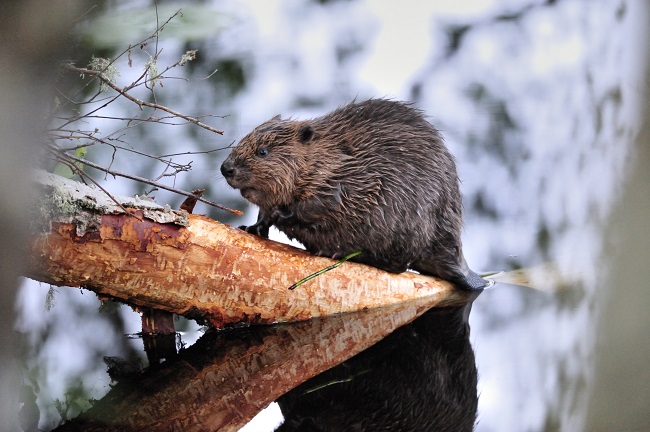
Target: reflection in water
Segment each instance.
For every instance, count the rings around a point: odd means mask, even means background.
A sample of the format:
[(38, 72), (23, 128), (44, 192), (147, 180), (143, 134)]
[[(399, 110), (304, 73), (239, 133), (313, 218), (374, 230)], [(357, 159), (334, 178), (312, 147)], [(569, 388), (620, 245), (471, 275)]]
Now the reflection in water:
[[(63, 431), (149, 430), (154, 431), (174, 430), (193, 431), (217, 430), (224, 431), (238, 430), (262, 408), (304, 381), (346, 360), (377, 342), (398, 328), (426, 312), (438, 300), (433, 296), (392, 306), (291, 324), (253, 327), (238, 330), (209, 332), (193, 345), (162, 364), (151, 366), (140, 375), (126, 374), (102, 399), (95, 401), (88, 411), (57, 429)], [(456, 410), (465, 401), (450, 386), (456, 378), (461, 380), (457, 388), (471, 384), (473, 388), (466, 393), (474, 408), (467, 421), (473, 421), (476, 404), (476, 371), (467, 337), (466, 322), (460, 310), (455, 320), (450, 318), (461, 329), (450, 329), (438, 344), (442, 347), (449, 346), (460, 351), (445, 356), (442, 348), (436, 348), (425, 323), (416, 325), (407, 331), (410, 342), (392, 350), (387, 359), (403, 353), (399, 364), (391, 366), (392, 370), (405, 372), (396, 376), (404, 385), (403, 404), (409, 404), (421, 393), (409, 394), (408, 385), (432, 374), (441, 384), (443, 389), (436, 400), (456, 401), (446, 410)], [(381, 355), (370, 354), (369, 359), (382, 362)], [(361, 375), (371, 364), (365, 359)], [(414, 406), (414, 413), (419, 414), (421, 406)], [(463, 358), (467, 364), (451, 362)], [(444, 325), (439, 319), (430, 325)], [(454, 339), (455, 343), (445, 341), (447, 337)], [(422, 358), (431, 356), (432, 362)], [(413, 354), (406, 354), (409, 347)]]
[(469, 339), (469, 325), (467, 320), (471, 305), (461, 307), (432, 309), (413, 322), (400, 328), (372, 347), (339, 365), (307, 381), (278, 399), (285, 421), (276, 431), (445, 431), (456, 432), (473, 430), (477, 409), (477, 372), (474, 355)]

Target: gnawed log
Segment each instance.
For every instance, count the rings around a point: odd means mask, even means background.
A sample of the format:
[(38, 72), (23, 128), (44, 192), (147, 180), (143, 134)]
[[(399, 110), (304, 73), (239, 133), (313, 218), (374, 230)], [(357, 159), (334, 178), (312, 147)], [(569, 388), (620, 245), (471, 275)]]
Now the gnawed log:
[(40, 213), (47, 217), (38, 224), (42, 230), (32, 238), (26, 276), (49, 284), (80, 287), (136, 305), (164, 310), (208, 322), (217, 327), (240, 323), (256, 324), (294, 321), (388, 305), (429, 296), (434, 305), (455, 305), (467, 302), (468, 294), (439, 279), (408, 272), (396, 275), (363, 265), (349, 262), (290, 291), (288, 287), (305, 276), (334, 263), (330, 259), (313, 256), (300, 249), (257, 237), (205, 217), (170, 210), (149, 201), (133, 198), (117, 198), (119, 205), (95, 188), (47, 174), (40, 174), (39, 179), (45, 191)]

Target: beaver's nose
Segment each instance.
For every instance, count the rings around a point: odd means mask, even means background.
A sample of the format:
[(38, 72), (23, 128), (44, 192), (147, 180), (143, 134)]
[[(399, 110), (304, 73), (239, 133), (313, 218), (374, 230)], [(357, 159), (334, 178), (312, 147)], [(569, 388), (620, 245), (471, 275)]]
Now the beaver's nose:
[(236, 169), (233, 160), (229, 157), (227, 158), (226, 158), (222, 164), (220, 169), (222, 174), (225, 178), (231, 178), (235, 175), (236, 171)]

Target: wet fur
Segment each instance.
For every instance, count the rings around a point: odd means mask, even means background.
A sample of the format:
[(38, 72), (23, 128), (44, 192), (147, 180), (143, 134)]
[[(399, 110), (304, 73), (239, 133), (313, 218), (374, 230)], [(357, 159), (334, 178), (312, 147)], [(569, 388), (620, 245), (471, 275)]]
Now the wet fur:
[(404, 103), (373, 98), (365, 102), (348, 104), (324, 116), (310, 120), (298, 121), (274, 118), (257, 127), (235, 147), (222, 166), (222, 172), (230, 185), (241, 190), (243, 196), (260, 207), (260, 219), (247, 231), (266, 236), (271, 225), (303, 243), (307, 250), (317, 255), (339, 258), (358, 250), (363, 251), (357, 260), (392, 272), (401, 272), (409, 268), (449, 280), (467, 289), (481, 288), (485, 282), (468, 268), (463, 256), (460, 238), (462, 223), (462, 205), (454, 159), (445, 146), (439, 132), (425, 120), (421, 112)]

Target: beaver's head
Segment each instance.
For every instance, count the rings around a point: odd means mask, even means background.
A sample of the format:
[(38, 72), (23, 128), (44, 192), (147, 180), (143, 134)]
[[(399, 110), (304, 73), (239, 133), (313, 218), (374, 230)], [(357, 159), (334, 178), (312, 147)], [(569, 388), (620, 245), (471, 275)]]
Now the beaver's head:
[(286, 205), (301, 199), (305, 192), (305, 184), (310, 182), (310, 173), (314, 168), (314, 159), (310, 143), (314, 140), (315, 132), (309, 121), (300, 121), (284, 120), (277, 116), (257, 127), (239, 142), (222, 164), (221, 171), (230, 186), (239, 190), (244, 198), (265, 210), (275, 206)]

